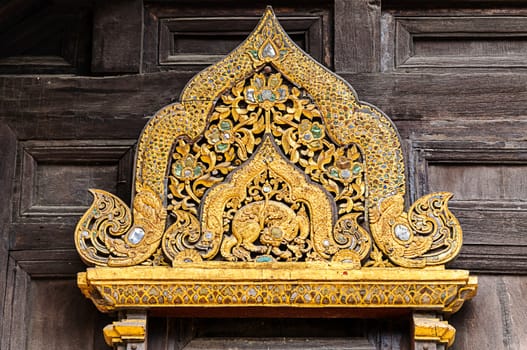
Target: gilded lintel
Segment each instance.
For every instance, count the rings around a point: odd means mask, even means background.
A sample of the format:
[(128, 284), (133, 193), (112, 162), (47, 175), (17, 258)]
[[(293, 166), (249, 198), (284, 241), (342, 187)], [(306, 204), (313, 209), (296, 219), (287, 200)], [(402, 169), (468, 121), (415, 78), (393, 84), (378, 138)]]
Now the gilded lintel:
[(469, 276), (468, 271), (431, 268), (412, 270), (401, 268), (374, 268), (357, 270), (345, 263), (252, 263), (201, 262), (169, 267), (90, 268), (84, 273), (78, 274), (78, 283), (84, 294), (91, 299), (101, 312), (131, 309), (161, 309), (183, 307), (261, 307), (334, 308), (364, 309), (388, 308), (449, 313), (455, 313), (464, 302), (474, 296), (477, 288), (477, 279)]
[(455, 328), (446, 322), (436, 317), (432, 317), (418, 314), (414, 314), (413, 318), (414, 326), (414, 341), (426, 341), (445, 344), (449, 347), (454, 343), (456, 331)]
[(146, 331), (146, 319), (128, 319), (124, 320), (118, 321), (106, 326), (103, 330), (104, 336), (106, 342), (109, 346), (113, 346), (118, 344), (131, 342), (138, 343), (145, 341)]

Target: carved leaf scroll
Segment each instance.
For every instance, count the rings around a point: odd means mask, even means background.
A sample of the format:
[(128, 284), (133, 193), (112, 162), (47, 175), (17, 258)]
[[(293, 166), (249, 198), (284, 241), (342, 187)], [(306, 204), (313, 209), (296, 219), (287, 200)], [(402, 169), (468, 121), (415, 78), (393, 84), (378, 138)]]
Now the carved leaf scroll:
[(461, 246), (462, 234), (459, 224), (446, 205), (451, 195), (444, 193), (430, 194), (420, 199), (406, 212), (404, 208), (405, 178), (403, 157), (398, 134), (390, 119), (375, 107), (358, 101), (354, 91), (346, 82), (316, 62), (294, 44), (269, 8), (252, 34), (223, 60), (199, 73), (185, 87), (180, 102), (164, 107), (149, 121), (139, 140), (135, 175), (135, 194), (131, 210), (118, 198), (106, 192), (94, 190), (94, 202), (77, 225), (75, 241), (81, 257), (87, 264), (112, 266), (153, 265), (173, 265), (212, 260), (271, 262), (285, 261), (304, 262), (322, 260), (348, 263), (354, 268), (373, 267), (442, 265), (456, 256)]

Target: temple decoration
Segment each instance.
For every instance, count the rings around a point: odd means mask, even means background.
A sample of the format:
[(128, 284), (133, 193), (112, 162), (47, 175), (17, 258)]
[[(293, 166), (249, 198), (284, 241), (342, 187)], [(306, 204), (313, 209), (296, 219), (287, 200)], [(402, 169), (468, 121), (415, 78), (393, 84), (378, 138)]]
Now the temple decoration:
[[(74, 242), (84, 263), (95, 267), (79, 275), (79, 286), (101, 311), (202, 306), (265, 307), (347, 307), (351, 311), (362, 308), (400, 308), (412, 310), (433, 310), (448, 314), (457, 311), (463, 302), (475, 294), (477, 281), (465, 271), (446, 271), (443, 266), (458, 254), (462, 244), (462, 230), (447, 204), (452, 195), (444, 192), (429, 194), (419, 199), (405, 212), (405, 169), (399, 136), (391, 120), (377, 108), (359, 101), (349, 84), (315, 61), (292, 42), (269, 8), (252, 34), (223, 60), (199, 73), (187, 85), (179, 101), (158, 111), (147, 124), (138, 142), (132, 209), (114, 195), (101, 190), (91, 190), (95, 200), (76, 226)], [(107, 332), (112, 344), (120, 342), (119, 329), (132, 329), (126, 324), (113, 326)], [(428, 332), (421, 321), (416, 327), (416, 336)]]

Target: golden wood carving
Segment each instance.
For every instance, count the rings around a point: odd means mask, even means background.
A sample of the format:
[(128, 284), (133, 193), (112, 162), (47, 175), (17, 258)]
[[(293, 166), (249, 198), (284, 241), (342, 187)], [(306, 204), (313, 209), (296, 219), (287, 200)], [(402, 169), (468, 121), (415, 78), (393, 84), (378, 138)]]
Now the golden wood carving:
[(144, 308), (197, 307), (201, 306), (214, 307), (228, 306), (237, 307), (285, 307), (290, 306), (303, 308), (336, 307), (348, 307), (352, 316), (353, 310), (384, 307), (436, 311), (448, 314), (455, 313), (465, 300), (475, 295), (478, 281), (465, 271), (429, 268), (417, 270), (410, 270), (402, 268), (378, 268), (357, 270), (345, 263), (324, 263), (316, 262), (300, 264), (293, 262), (255, 264), (244, 262), (231, 263), (215, 262), (201, 262), (178, 267), (131, 267), (118, 269), (106, 268), (89, 269), (86, 273), (79, 274), (78, 283), (85, 295), (91, 298), (101, 311), (107, 312), (125, 308)]
[(141, 342), (145, 341), (146, 333), (146, 319), (125, 319), (125, 320), (114, 322), (111, 324), (106, 326), (103, 330), (105, 341), (109, 346), (113, 346), (119, 344), (130, 342)]
[[(357, 266), (395, 266), (418, 267), (444, 264), (456, 256), (461, 246), (462, 235), (458, 222), (448, 209), (449, 193), (432, 194), (419, 200), (405, 213), (403, 204), (405, 182), (402, 151), (397, 133), (391, 121), (375, 107), (358, 102), (354, 92), (348, 84), (311, 59), (289, 39), (269, 9), (249, 38), (222, 61), (195, 76), (182, 93), (182, 102), (165, 107), (151, 119), (140, 138), (138, 149), (134, 199), (132, 212), (117, 198), (108, 193), (95, 192), (94, 204), (77, 225), (75, 242), (83, 260), (90, 265), (119, 266), (176, 264), (184, 256), (193, 261), (225, 259), (251, 261), (261, 259), (296, 261), (338, 259), (351, 262)], [(256, 162), (249, 159), (266, 150), (263, 140), (273, 143), (277, 160), (289, 163), (290, 175), (265, 180), (282, 182), (280, 191), (302, 192), (301, 187), (321, 188), (316, 197), (286, 200), (282, 193), (275, 193), (282, 199), (269, 201), (260, 210), (284, 209), (279, 203), (289, 207), (297, 217), (291, 227), (304, 226), (303, 233), (285, 235), (282, 241), (265, 239), (272, 228), (260, 214), (259, 222), (242, 220), (242, 213), (259, 206), (253, 203), (234, 218), (234, 213), (243, 204), (234, 201), (243, 199), (244, 205), (262, 200), (262, 174), (251, 169), (247, 181), (229, 190), (237, 193), (237, 199), (230, 198), (227, 207), (215, 208), (215, 215), (205, 208), (207, 190), (217, 194), (237, 168), (250, 169)], [(304, 173), (309, 179), (297, 187), (294, 175)], [(243, 225), (252, 225), (245, 237), (240, 236)], [(253, 193), (242, 194), (252, 180)], [(274, 227), (275, 235), (285, 227)]]
[(180, 102), (166, 106), (154, 115), (143, 130), (138, 144), (132, 209), (107, 191), (93, 190), (94, 202), (76, 226), (75, 243), (83, 261), (97, 267), (79, 275), (79, 285), (102, 311), (136, 308), (157, 308), (203, 306), (269, 306), (375, 308), (381, 307), (454, 312), (476, 293), (476, 281), (463, 271), (445, 271), (444, 264), (456, 257), (462, 245), (462, 230), (446, 204), (453, 194), (442, 192), (426, 195), (404, 210), (405, 170), (399, 135), (390, 119), (375, 107), (359, 101), (349, 84), (312, 59), (294, 44), (268, 9), (252, 34), (223, 60), (196, 75), (183, 90)]
[(418, 314), (413, 316), (414, 330), (414, 339), (418, 341), (425, 341), (446, 344), (448, 348), (454, 343), (456, 331), (454, 327), (450, 325), (447, 321), (440, 320), (439, 318)]

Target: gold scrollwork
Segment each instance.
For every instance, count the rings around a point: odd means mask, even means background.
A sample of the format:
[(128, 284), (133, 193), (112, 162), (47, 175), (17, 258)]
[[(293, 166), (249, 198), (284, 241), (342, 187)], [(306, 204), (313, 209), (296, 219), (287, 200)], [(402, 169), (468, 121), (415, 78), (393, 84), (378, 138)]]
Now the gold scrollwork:
[(154, 253), (158, 246), (157, 242), (161, 239), (166, 213), (161, 200), (150, 190), (146, 188), (135, 196), (133, 206), (135, 215), (133, 223), (130, 210), (122, 200), (108, 192), (100, 190), (91, 190), (94, 200), (91, 206), (78, 223), (75, 230), (75, 243), (80, 255), (84, 262), (90, 265), (113, 266), (129, 266), (139, 264), (146, 260)]
[[(113, 266), (174, 264), (187, 256), (192, 249), (204, 260), (253, 260), (262, 259), (294, 261), (325, 260), (353, 262), (356, 266), (392, 266), (419, 267), (444, 264), (458, 254), (461, 244), (461, 230), (457, 221), (447, 208), (448, 194), (433, 194), (418, 200), (406, 214), (403, 203), (405, 187), (404, 164), (399, 138), (393, 123), (377, 108), (358, 101), (352, 87), (301, 51), (281, 28), (272, 11), (268, 9), (253, 33), (225, 59), (197, 74), (184, 89), (181, 102), (164, 107), (149, 121), (139, 140), (135, 176), (135, 194), (131, 210), (115, 196), (96, 189), (94, 202), (76, 228), (76, 245), (84, 261), (89, 264)], [(236, 182), (236, 174), (250, 174), (229, 196), (216, 194), (218, 190)], [(260, 154), (270, 150), (279, 161), (268, 161), (265, 168), (252, 168)], [(261, 193), (265, 181), (279, 183), (282, 191), (267, 197)], [(208, 200), (213, 192), (222, 204), (217, 213), (211, 215)], [(246, 192), (244, 186), (253, 187), (252, 193)], [(281, 174), (275, 168), (289, 169)], [(300, 194), (298, 187), (310, 195)], [(245, 230), (253, 226), (254, 233)]]
[(462, 235), (459, 223), (449, 210), (447, 203), (453, 194), (443, 192), (426, 195), (416, 201), (410, 208), (408, 213), (404, 212), (404, 199), (400, 194), (384, 199), (378, 206), (370, 211), (370, 225), (371, 231), (377, 245), (392, 262), (400, 266), (411, 267), (422, 267), (428, 265), (438, 265), (444, 263), (457, 255), (461, 246)]

